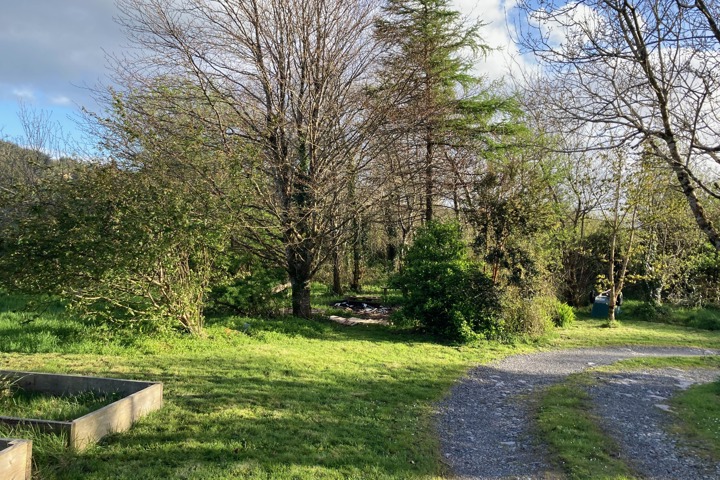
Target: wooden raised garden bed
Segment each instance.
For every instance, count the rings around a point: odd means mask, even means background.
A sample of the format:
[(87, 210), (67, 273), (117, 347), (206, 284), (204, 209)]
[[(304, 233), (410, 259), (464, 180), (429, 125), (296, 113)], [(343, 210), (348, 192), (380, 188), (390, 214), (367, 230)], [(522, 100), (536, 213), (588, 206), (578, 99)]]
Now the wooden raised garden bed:
[(31, 480), (32, 440), (0, 438), (0, 478), (4, 480)]
[(0, 416), (0, 423), (8, 425), (28, 425), (43, 431), (67, 435), (69, 447), (80, 450), (95, 443), (108, 434), (128, 430), (135, 421), (149, 413), (162, 407), (163, 401), (163, 387), (162, 383), (83, 376), (27, 372), (7, 371), (0, 370), (0, 377), (8, 379), (17, 387), (27, 392), (36, 392), (48, 395), (59, 396), (79, 395), (88, 392), (110, 395), (118, 395), (122, 397), (105, 406), (80, 417), (67, 421), (48, 420)]

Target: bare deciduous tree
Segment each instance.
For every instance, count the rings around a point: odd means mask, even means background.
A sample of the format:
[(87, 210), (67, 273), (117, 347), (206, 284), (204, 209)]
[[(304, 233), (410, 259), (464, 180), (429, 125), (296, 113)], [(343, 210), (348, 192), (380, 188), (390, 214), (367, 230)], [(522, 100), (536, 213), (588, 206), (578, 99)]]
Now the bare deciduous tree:
[(519, 40), (541, 60), (545, 77), (540, 85), (552, 102), (547, 111), (567, 130), (594, 137), (596, 148), (643, 145), (672, 170), (699, 227), (715, 247), (720, 250), (720, 233), (707, 214), (702, 202), (720, 198), (720, 191), (714, 181), (720, 161), (720, 100), (716, 93), (720, 84), (720, 57), (716, 54), (720, 43), (720, 32), (717, 25), (718, 4), (714, 1), (683, 2), (678, 0), (584, 0), (568, 3), (556, 0), (542, 0), (538, 2), (522, 1), (521, 8), (530, 27)]
[[(337, 243), (350, 215), (340, 213), (348, 204), (363, 208), (362, 202), (346, 202), (349, 184), (356, 181), (370, 160), (368, 137), (383, 113), (366, 108), (364, 90), (370, 79), (376, 54), (370, 29), (375, 9), (371, 0), (118, 0), (123, 24), (135, 44), (144, 52), (140, 58), (120, 59), (118, 72), (133, 89), (141, 90), (146, 79), (189, 80), (200, 92), (204, 105), (200, 119), (215, 129), (221, 147), (230, 152), (238, 145), (238, 161), (245, 162), (245, 173), (252, 181), (254, 190), (246, 206), (236, 212), (246, 231), (240, 241), (263, 258), (286, 267), (292, 286), (294, 315), (310, 317), (310, 280)], [(253, 159), (247, 159), (249, 149), (255, 153)]]

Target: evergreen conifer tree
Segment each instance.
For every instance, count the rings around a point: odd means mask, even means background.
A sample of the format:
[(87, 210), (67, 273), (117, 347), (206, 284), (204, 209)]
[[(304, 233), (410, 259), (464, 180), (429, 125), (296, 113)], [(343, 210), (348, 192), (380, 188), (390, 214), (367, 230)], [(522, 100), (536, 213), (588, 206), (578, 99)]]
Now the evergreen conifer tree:
[(392, 88), (396, 103), (392, 119), (397, 128), (409, 133), (402, 138), (412, 143), (406, 151), (416, 153), (414, 158), (409, 160), (424, 182), (424, 221), (432, 221), (434, 206), (438, 199), (439, 189), (437, 178), (440, 163), (449, 149), (467, 148), (479, 141), (489, 142), (491, 134), (513, 130), (500, 112), (514, 114), (518, 111), (512, 99), (493, 94), (483, 78), (473, 75), (471, 71), (475, 58), (491, 50), (480, 37), (481, 21), (468, 25), (459, 12), (452, 9), (449, 0), (387, 0), (383, 10), (383, 15), (376, 23), (376, 35), (386, 48), (381, 76), (384, 88)]

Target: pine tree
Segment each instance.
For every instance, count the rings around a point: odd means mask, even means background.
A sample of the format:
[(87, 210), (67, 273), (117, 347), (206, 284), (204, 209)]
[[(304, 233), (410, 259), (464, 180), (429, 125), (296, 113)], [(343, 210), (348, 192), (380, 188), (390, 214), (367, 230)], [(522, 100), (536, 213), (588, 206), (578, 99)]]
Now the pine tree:
[(492, 94), (482, 78), (472, 75), (473, 60), (491, 49), (483, 42), (479, 32), (483, 25), (479, 22), (467, 25), (459, 12), (451, 9), (449, 0), (388, 0), (383, 9), (384, 14), (376, 23), (376, 35), (386, 48), (386, 53), (382, 61), (383, 70), (381, 74), (383, 88), (392, 89), (395, 105), (392, 120), (397, 128), (410, 133), (403, 137), (412, 144), (406, 146), (408, 152), (414, 152), (414, 158), (408, 159), (424, 182), (424, 220), (433, 220), (433, 210), (439, 195), (438, 175), (440, 164), (449, 151), (476, 145), (478, 140), (489, 141), (489, 134), (510, 130), (498, 112), (516, 112), (513, 100)]

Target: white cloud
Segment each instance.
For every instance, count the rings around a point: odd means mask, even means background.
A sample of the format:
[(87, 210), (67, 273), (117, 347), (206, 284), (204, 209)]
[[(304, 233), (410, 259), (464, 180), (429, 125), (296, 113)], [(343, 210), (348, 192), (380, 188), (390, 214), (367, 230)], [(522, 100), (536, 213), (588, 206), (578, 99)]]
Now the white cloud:
[(506, 19), (508, 14), (517, 4), (517, 0), (453, 0), (453, 7), (460, 11), (472, 21), (476, 20), (485, 24), (480, 33), (485, 43), (493, 49), (485, 58), (477, 59), (476, 72), (487, 77), (491, 80), (500, 79), (508, 74), (528, 67), (527, 62), (521, 56), (512, 38), (513, 32), (513, 26), (508, 24)]
[(124, 41), (120, 28), (114, 23), (113, 16), (118, 14), (113, 0), (28, 0), (24, 1), (2, 1), (2, 13), (0, 17), (0, 50), (4, 54), (0, 66), (0, 99), (8, 100), (30, 86), (36, 100), (46, 105), (65, 105), (69, 102), (84, 104), (92, 103), (87, 90), (79, 87), (96, 85), (105, 75), (105, 51), (116, 51)]
[(59, 96), (54, 96), (50, 98), (50, 102), (54, 105), (63, 106), (68, 106), (72, 104), (72, 102), (70, 98), (66, 96), (62, 95), (57, 95)]
[(588, 36), (593, 34), (597, 29), (602, 28), (602, 19), (594, 9), (585, 4), (577, 2), (570, 2), (548, 13), (540, 9), (527, 17), (532, 27), (538, 28), (552, 46), (562, 45), (570, 42), (583, 44), (587, 40)]
[(35, 92), (31, 88), (25, 87), (19, 88), (12, 88), (12, 94), (16, 99), (24, 101), (35, 101)]

